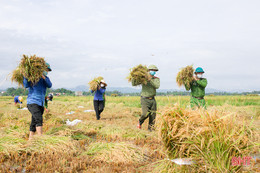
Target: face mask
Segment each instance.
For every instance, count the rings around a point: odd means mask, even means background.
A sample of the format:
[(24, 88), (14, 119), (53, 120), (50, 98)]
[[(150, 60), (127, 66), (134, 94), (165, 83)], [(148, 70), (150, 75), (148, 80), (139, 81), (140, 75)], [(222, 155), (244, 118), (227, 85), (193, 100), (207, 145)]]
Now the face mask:
[(106, 85), (102, 84), (99, 86), (103, 87)]
[(204, 76), (201, 74), (197, 74), (198, 79), (199, 78), (202, 78)]
[(156, 74), (156, 73), (157, 72), (153, 71), (148, 72), (153, 76)]
[(45, 76), (47, 76), (48, 72), (44, 71), (43, 74)]

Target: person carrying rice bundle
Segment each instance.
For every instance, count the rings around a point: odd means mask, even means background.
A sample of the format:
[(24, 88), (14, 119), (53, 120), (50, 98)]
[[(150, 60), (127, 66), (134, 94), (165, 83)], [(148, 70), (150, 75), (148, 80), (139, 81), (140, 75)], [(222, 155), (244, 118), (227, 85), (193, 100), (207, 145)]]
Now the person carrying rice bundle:
[(100, 76), (98, 77), (97, 77), (92, 80), (88, 83), (90, 91), (96, 91), (97, 90), (99, 85), (102, 79), (103, 81), (104, 79), (104, 78)]
[(44, 108), (46, 89), (52, 87), (52, 84), (48, 76), (47, 77), (48, 72), (47, 71), (52, 71), (49, 64), (45, 63), (46, 67), (47, 65), (47, 69), (48, 70), (43, 72), (41, 77), (38, 82), (29, 81), (28, 79), (24, 77), (23, 82), (23, 84), (25, 88), (29, 88), (29, 91), (27, 99), (27, 105), (28, 109), (32, 115), (31, 123), (30, 128), (29, 140), (33, 139), (33, 135), (34, 135), (36, 131), (38, 135), (42, 135), (43, 118)]
[[(155, 99), (156, 91), (160, 86), (160, 79), (157, 77), (155, 75), (158, 70), (158, 68), (154, 65), (150, 65), (148, 68), (149, 73), (149, 77), (147, 78), (147, 82), (141, 84), (141, 86), (142, 84), (141, 98), (142, 114), (139, 120), (139, 122), (137, 126), (140, 129), (145, 120), (149, 117), (149, 121), (148, 130), (151, 131), (154, 129), (155, 119), (156, 118), (157, 104)], [(133, 78), (132, 81), (132, 86), (135, 86), (140, 85), (140, 83), (141, 82), (136, 80), (138, 79)]]
[(206, 107), (206, 103), (204, 98), (205, 94), (205, 89), (207, 85), (207, 79), (203, 77), (204, 70), (200, 67), (198, 67), (197, 69), (196, 67), (195, 73), (194, 71), (195, 76), (193, 76), (193, 80), (192, 81), (189, 85), (185, 84), (185, 88), (187, 91), (191, 90), (191, 93), (190, 104), (192, 108), (197, 107), (201, 107), (205, 108)]
[(97, 86), (97, 87), (94, 88), (97, 90), (92, 90), (91, 88), (91, 93), (94, 93), (95, 91), (93, 103), (94, 105), (94, 109), (96, 113), (96, 119), (99, 120), (100, 120), (101, 117), (100, 116), (104, 109), (105, 105), (105, 93), (107, 84), (106, 83), (104, 80), (100, 80), (100, 81)]

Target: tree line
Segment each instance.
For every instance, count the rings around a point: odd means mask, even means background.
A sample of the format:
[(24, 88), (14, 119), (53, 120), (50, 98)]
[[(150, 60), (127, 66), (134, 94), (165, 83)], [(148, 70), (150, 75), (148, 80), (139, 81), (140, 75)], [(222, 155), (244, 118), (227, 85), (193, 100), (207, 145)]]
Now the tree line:
[[(23, 88), (16, 88), (12, 87), (7, 89), (5, 89), (7, 90), (0, 95), (5, 96), (13, 96), (20, 95), (24, 96), (28, 95), (28, 90)], [(47, 94), (52, 93), (55, 95), (56, 95), (75, 96), (75, 92), (64, 88), (61, 88), (57, 89), (47, 89)], [(219, 95), (252, 95), (252, 96), (260, 94), (260, 91), (254, 91), (252, 92), (233, 93), (227, 92), (220, 92), (208, 93), (205, 95), (212, 95), (210, 96)], [(190, 92), (182, 91), (170, 91), (168, 92), (157, 92), (157, 95), (160, 96), (171, 96), (169, 95), (176, 96), (185, 96), (190, 95)], [(140, 96), (140, 94), (139, 92), (133, 93), (123, 93), (119, 91), (106, 91), (106, 95), (109, 96)], [(88, 91), (81, 92), (83, 96), (90, 96), (94, 95), (94, 94)]]

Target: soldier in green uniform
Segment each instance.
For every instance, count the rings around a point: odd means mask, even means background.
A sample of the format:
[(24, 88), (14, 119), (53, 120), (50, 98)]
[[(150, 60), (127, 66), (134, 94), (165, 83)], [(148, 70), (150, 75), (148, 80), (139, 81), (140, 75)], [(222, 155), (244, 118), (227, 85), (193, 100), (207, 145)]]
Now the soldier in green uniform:
[[(155, 99), (156, 91), (160, 86), (160, 79), (157, 77), (155, 75), (158, 70), (158, 68), (154, 65), (150, 65), (148, 68), (151, 79), (147, 82), (146, 86), (145, 84), (142, 85), (141, 98), (142, 114), (139, 120), (139, 122), (137, 126), (140, 130), (141, 128), (141, 126), (148, 117), (149, 117), (149, 121), (148, 130), (153, 130), (156, 116), (157, 104)], [(137, 84), (138, 83), (134, 80), (132, 80), (132, 86), (136, 86)]]
[(190, 103), (192, 108), (197, 107), (201, 107), (205, 108), (206, 105), (204, 97), (205, 95), (205, 89), (207, 85), (207, 79), (203, 77), (204, 70), (200, 67), (197, 67), (195, 71), (195, 76), (193, 76), (193, 80), (190, 85), (190, 89), (189, 87), (185, 85), (185, 87), (187, 91), (191, 90), (191, 96)]

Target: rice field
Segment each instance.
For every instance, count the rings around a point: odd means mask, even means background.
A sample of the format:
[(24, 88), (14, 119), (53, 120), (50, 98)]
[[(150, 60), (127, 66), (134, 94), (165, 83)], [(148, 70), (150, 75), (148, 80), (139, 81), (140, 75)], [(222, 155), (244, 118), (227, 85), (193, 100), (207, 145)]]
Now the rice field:
[[(208, 115), (202, 110), (190, 110), (189, 105), (189, 96), (172, 97), (157, 97), (158, 110), (156, 128), (152, 133), (147, 130), (148, 120), (143, 124), (142, 131), (136, 128), (137, 123), (141, 112), (140, 97), (106, 97), (106, 106), (100, 121), (96, 121), (94, 112), (89, 112), (84, 110), (93, 110), (93, 97), (66, 97), (54, 97), (53, 101), (49, 103), (49, 112), (44, 114), (43, 136), (36, 138), (28, 142), (29, 126), (32, 117), (28, 110), (18, 110), (13, 101), (13, 97), (0, 97), (0, 172), (123, 172), (244, 172), (254, 172), (259, 171), (259, 145), (260, 105), (260, 96), (208, 96), (206, 98)], [(166, 115), (172, 115), (172, 110), (176, 112), (176, 107), (182, 111), (183, 119), (174, 119), (173, 116), (169, 116), (167, 122), (172, 122), (170, 118), (179, 123), (180, 127), (176, 134), (187, 137), (184, 144), (178, 138), (174, 138), (172, 144), (178, 144), (178, 150), (172, 149), (164, 142), (173, 138), (162, 138), (163, 127), (161, 121)], [(236, 152), (242, 153), (241, 157), (252, 157), (250, 165), (232, 166), (232, 160), (226, 159)], [(216, 126), (223, 130), (213, 136), (209, 135), (204, 139), (203, 133), (199, 132), (191, 139), (192, 132), (204, 127), (208, 129)], [(169, 160), (176, 158), (191, 156), (196, 162), (192, 165), (179, 165)], [(74, 126), (66, 126), (66, 119), (71, 121), (77, 119), (83, 121)], [(232, 129), (227, 127), (233, 127), (240, 134), (237, 136), (233, 135)], [(189, 131), (181, 132), (181, 127), (185, 127), (189, 125)], [(176, 131), (171, 128), (166, 131), (171, 135)], [(202, 114), (205, 118), (212, 116), (211, 120), (203, 119)], [(223, 143), (219, 143), (218, 139), (225, 139)], [(192, 121), (197, 115), (202, 117)], [(232, 150), (226, 150), (227, 146), (231, 146)], [(214, 118), (222, 123), (216, 124)], [(191, 126), (197, 123), (201, 126)], [(228, 116), (229, 121), (224, 121)]]

